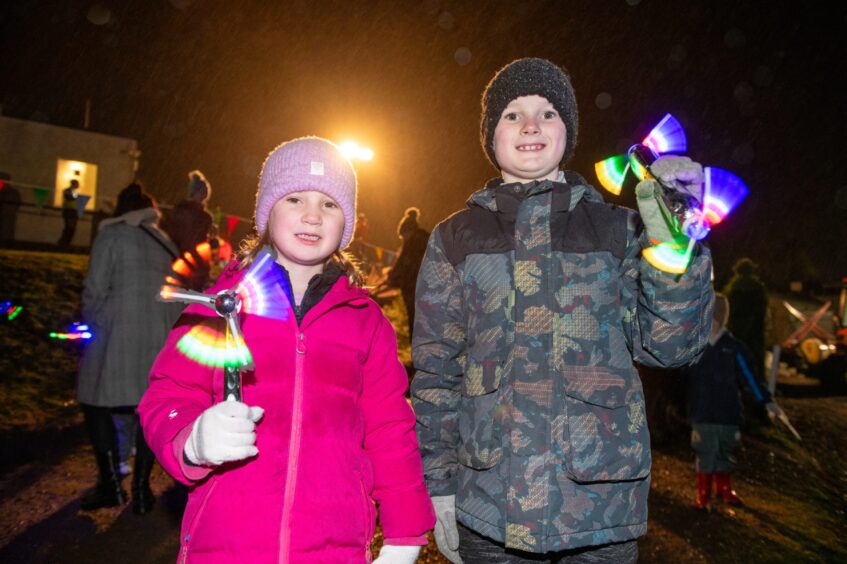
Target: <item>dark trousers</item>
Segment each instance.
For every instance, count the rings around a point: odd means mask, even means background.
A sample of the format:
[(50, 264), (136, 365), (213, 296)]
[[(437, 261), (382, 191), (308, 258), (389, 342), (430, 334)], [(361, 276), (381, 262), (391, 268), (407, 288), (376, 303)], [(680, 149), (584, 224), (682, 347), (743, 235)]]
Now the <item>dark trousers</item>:
[(708, 424), (692, 424), (691, 446), (697, 456), (695, 466), (697, 472), (713, 473), (717, 472), (730, 473), (734, 471), (737, 461), (735, 454), (740, 442), (740, 431), (738, 425)]
[(60, 238), (57, 244), (61, 247), (69, 247), (73, 239), (78, 221), (78, 216), (76, 211), (72, 210), (63, 210), (62, 214), (64, 221), (64, 227)]
[(483, 536), (458, 523), (459, 539), (459, 552), (464, 564), (515, 564), (526, 563), (599, 564), (603, 563), (616, 564), (635, 564), (638, 559), (638, 547), (636, 539), (619, 543), (587, 547), (543, 554), (537, 554), (505, 548), (503, 544)]
[(96, 454), (109, 451), (117, 454), (117, 439), (116, 432), (111, 415), (111, 408), (96, 406), (85, 404), (79, 404), (84, 414), (85, 425), (92, 445)]
[[(86, 429), (96, 455), (101, 455), (111, 451), (114, 462), (118, 461), (118, 450), (117, 433), (112, 416), (113, 408), (80, 404), (84, 415)], [(137, 424), (135, 434), (136, 460), (136, 467), (140, 463), (145, 467), (151, 467), (155, 457), (145, 440), (141, 426)]]

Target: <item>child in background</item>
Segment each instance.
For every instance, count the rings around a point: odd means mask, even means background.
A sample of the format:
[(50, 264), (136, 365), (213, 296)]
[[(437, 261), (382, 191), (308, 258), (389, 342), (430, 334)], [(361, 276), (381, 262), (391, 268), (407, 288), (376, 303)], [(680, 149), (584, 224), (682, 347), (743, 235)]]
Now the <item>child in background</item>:
[(351, 240), (355, 216), (356, 178), (352, 166), (331, 142), (310, 136), (279, 145), (267, 158), (261, 172), (255, 214), (257, 236), (243, 246), (239, 260), (225, 271), (210, 293), (233, 287), (263, 249), (271, 252), (286, 279), (290, 315), (283, 321), (241, 313), (244, 338), (256, 368), (243, 374), (243, 402), (224, 401), (222, 368), (205, 367), (177, 351), (177, 342), (195, 325), (217, 314), (199, 305), (187, 308), (152, 369), (149, 389), (139, 408), (144, 432), (166, 471), (191, 487), (181, 531), (181, 562), (371, 562), (370, 545), (375, 528), (374, 500), (378, 504), (385, 542), (377, 563), (413, 563), (434, 523), (433, 509), (424, 486), (412, 412), (406, 400), (407, 376), (397, 357), (394, 328), (364, 289), (355, 286), (359, 274), (340, 252)]
[[(579, 175), (563, 168), (576, 147), (578, 118), (575, 96), (567, 73), (546, 59), (528, 58), (511, 62), (496, 74), (482, 95), (481, 140), (485, 154), (502, 175), (471, 195), (465, 209), (452, 215), (433, 230), (418, 278), (415, 327), (412, 344), (415, 369), (412, 392), (427, 484), (438, 516), (434, 535), (440, 551), (452, 562), (636, 562), (638, 537), (646, 532), (651, 457), (642, 386), (633, 361), (656, 367), (675, 367), (693, 362), (706, 344), (711, 316), (710, 254), (700, 243), (685, 273), (678, 277), (655, 269), (640, 252), (666, 228), (657, 211), (656, 196), (661, 187), (652, 179), (637, 185), (639, 213), (609, 204)], [(665, 184), (698, 198), (701, 190), (702, 168), (685, 157), (662, 157), (652, 170)]]
[(733, 505), (743, 504), (731, 486), (731, 474), (736, 464), (735, 452), (741, 439), (740, 429), (743, 419), (742, 389), (748, 389), (759, 403), (764, 405), (770, 419), (780, 416), (781, 409), (773, 400), (766, 386), (758, 380), (753, 370), (754, 360), (747, 348), (726, 329), (730, 312), (729, 301), (725, 295), (717, 293), (709, 343), (702, 357), (688, 372), (688, 402), (689, 420), (692, 426), (691, 445), (696, 454), (697, 492), (695, 504), (698, 509), (710, 509), (713, 478), (717, 497)]

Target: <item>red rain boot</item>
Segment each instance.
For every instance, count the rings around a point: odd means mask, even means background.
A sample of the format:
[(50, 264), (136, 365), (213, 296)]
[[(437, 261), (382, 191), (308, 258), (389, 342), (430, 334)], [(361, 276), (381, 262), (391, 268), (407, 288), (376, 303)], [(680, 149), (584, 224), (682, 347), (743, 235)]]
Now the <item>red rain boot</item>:
[(736, 492), (732, 489), (731, 482), (731, 475), (728, 473), (715, 473), (716, 491), (717, 496), (732, 505), (736, 506), (740, 506), (744, 505), (743, 501), (737, 496)]
[(699, 472), (696, 474), (697, 482), (697, 495), (695, 504), (698, 510), (708, 510), (710, 507), (710, 501), (712, 485), (712, 473)]

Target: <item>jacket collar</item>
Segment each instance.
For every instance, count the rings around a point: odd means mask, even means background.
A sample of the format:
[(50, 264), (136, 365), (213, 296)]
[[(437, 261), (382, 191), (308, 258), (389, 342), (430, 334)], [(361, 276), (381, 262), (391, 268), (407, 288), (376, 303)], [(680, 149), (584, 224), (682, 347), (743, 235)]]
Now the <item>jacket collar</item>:
[(473, 193), (467, 201), (468, 207), (481, 207), (493, 212), (502, 213), (510, 217), (514, 217), (520, 204), (528, 198), (552, 191), (554, 195), (552, 205), (555, 212), (564, 212), (573, 210), (580, 200), (595, 202), (604, 202), (599, 192), (586, 182), (582, 176), (572, 171), (561, 171), (556, 181), (547, 180), (524, 183), (505, 183), (502, 178), (494, 178), (487, 182), (485, 187)]
[(301, 325), (301, 329), (307, 327), (314, 321), (325, 313), (335, 308), (345, 304), (354, 305), (365, 305), (369, 299), (367, 290), (350, 285), (348, 277), (342, 275), (335, 282), (323, 298), (310, 309), (304, 316)]

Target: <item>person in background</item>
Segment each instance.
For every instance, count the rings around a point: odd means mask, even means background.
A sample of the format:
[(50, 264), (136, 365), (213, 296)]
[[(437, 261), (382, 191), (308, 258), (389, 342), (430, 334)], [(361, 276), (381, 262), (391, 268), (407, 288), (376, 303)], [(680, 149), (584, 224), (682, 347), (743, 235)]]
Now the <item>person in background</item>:
[(165, 214), (161, 226), (176, 246), (180, 256), (187, 252), (194, 256), (198, 269), (192, 272), (190, 287), (195, 290), (201, 290), (208, 286), (211, 276), (211, 265), (200, 259), (196, 252), (196, 247), (201, 243), (211, 241), (215, 232), (214, 219), (207, 206), (212, 192), (210, 184), (202, 172), (198, 170), (194, 170), (189, 173), (186, 198), (179, 202)]
[(768, 293), (765, 285), (757, 274), (757, 265), (749, 257), (742, 257), (736, 261), (733, 267), (733, 276), (722, 291), (728, 299), (730, 307), (733, 313), (730, 319), (728, 327), (734, 336), (746, 346), (752, 357), (751, 367), (754, 373), (759, 379), (763, 378), (764, 372), (765, 344), (765, 334), (768, 311)]
[(62, 193), (62, 216), (64, 224), (62, 233), (57, 243), (58, 247), (68, 248), (73, 240), (79, 216), (77, 208), (77, 200), (79, 193), (79, 183), (77, 179), (72, 179), (68, 187), (65, 188)]
[[(510, 63), (494, 76), (482, 96), (481, 139), (484, 152), (502, 175), (471, 195), (466, 207), (434, 228), (418, 278), (416, 316), (412, 347), (415, 369), (412, 396), (427, 485), (436, 510), (435, 538), (440, 551), (452, 562), (637, 562), (637, 538), (646, 533), (651, 457), (642, 386), (634, 362), (667, 369), (695, 362), (708, 340), (713, 294), (710, 284), (711, 258), (707, 247), (697, 243), (685, 274), (673, 275), (655, 269), (641, 254), (667, 226), (658, 213), (659, 184), (651, 179), (636, 186), (640, 213), (607, 203), (580, 175), (563, 168), (576, 147), (578, 116), (575, 96), (567, 73), (548, 60), (527, 57)], [(671, 189), (696, 197), (702, 192), (702, 167), (686, 158), (666, 156), (656, 160), (651, 171)]]
[[(160, 302), (156, 298), (177, 252), (173, 242), (156, 225), (160, 216), (153, 200), (138, 183), (132, 183), (120, 192), (113, 219), (102, 220), (92, 251), (82, 297), (83, 318), (92, 328), (93, 335), (81, 359), (77, 384), (77, 399), (82, 409), (98, 468), (98, 484), (82, 498), (82, 509), (87, 510), (120, 505), (127, 499), (120, 482), (118, 447), (112, 412), (114, 408), (132, 409), (137, 406), (148, 384), (148, 373), (182, 307), (177, 304)], [(155, 459), (139, 428), (135, 440), (136, 455), (132, 481), (133, 511), (142, 515), (152, 509), (154, 500), (149, 481)]]
[(368, 230), (369, 226), (367, 216), (362, 212), (358, 212), (352, 240), (345, 251), (354, 257), (358, 262), (358, 267), (363, 273), (367, 284), (379, 279), (382, 274), (381, 270), (383, 262), (379, 248), (372, 244), (368, 243), (367, 238)]
[(378, 293), (389, 288), (398, 288), (403, 298), (407, 314), (409, 330), (411, 336), (414, 325), (415, 313), (415, 291), (419, 270), (426, 250), (428, 239), (430, 234), (419, 226), (418, 221), (420, 210), (415, 207), (410, 207), (405, 212), (398, 225), (397, 232), (403, 241), (395, 262), (390, 269), (386, 279), (375, 292)]
[(710, 509), (713, 480), (717, 497), (733, 505), (742, 505), (742, 501), (732, 488), (731, 475), (736, 465), (735, 453), (741, 438), (740, 427), (743, 421), (742, 389), (749, 391), (758, 403), (764, 406), (769, 417), (773, 420), (781, 414), (781, 409), (774, 401), (767, 388), (752, 370), (753, 359), (746, 347), (727, 330), (726, 325), (730, 317), (731, 306), (726, 296), (718, 293), (715, 300), (714, 312), (708, 346), (697, 363), (688, 369), (688, 417), (692, 427), (691, 445), (696, 455), (696, 473), (697, 492), (695, 504), (698, 509)]
[(433, 509), (424, 485), (413, 414), (405, 398), (407, 375), (397, 357), (396, 335), (390, 322), (361, 286), (361, 274), (341, 252), (350, 241), (354, 228), (357, 182), (353, 167), (333, 142), (307, 136), (281, 144), (264, 160), (255, 207), (256, 236), (244, 243), (239, 261), (232, 263), (207, 293), (214, 294), (240, 283), (260, 256), (274, 258), (267, 266), (280, 277), (283, 292), (272, 305), (289, 313), (281, 320), (242, 312), (243, 337), (256, 366), (243, 377), (242, 401), (223, 401), (223, 369), (196, 363), (181, 352), (177, 343), (196, 326), (219, 328), (222, 320), (211, 309), (195, 305), (188, 307), (150, 372), (150, 386), (139, 407), (143, 429), (164, 468), (176, 479), (191, 487), (182, 527), (180, 558), (186, 561), (279, 562), (370, 562), (377, 503), (385, 540), (378, 564), (413, 564), (434, 522)]

